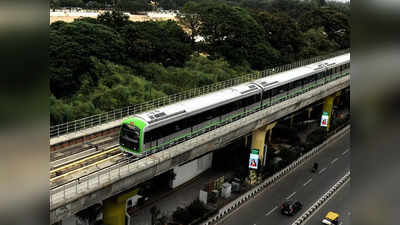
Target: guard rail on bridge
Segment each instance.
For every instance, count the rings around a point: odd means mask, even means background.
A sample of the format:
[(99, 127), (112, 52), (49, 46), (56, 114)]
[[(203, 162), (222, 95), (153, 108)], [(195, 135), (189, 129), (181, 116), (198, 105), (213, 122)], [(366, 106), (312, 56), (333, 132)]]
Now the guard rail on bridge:
[(228, 80), (197, 88), (185, 91), (175, 94), (156, 99), (143, 103), (122, 108), (113, 110), (112, 111), (87, 117), (80, 119), (56, 125), (50, 127), (50, 138), (92, 127), (108, 122), (112, 121), (136, 114), (156, 108), (174, 103), (209, 93), (246, 82), (268, 76), (277, 73), (289, 70), (313, 63), (320, 61), (343, 54), (348, 53), (350, 50), (345, 50), (337, 52), (328, 55), (316, 57), (273, 68), (252, 74), (249, 74)]

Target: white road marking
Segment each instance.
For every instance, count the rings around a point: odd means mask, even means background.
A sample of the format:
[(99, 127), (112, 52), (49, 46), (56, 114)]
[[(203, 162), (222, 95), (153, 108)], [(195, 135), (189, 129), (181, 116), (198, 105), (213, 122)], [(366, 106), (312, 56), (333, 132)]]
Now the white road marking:
[(343, 155), (344, 155), (349, 152), (350, 149), (345, 150), (342, 154)]
[(312, 178), (310, 178), (307, 182), (302, 185), (305, 186), (312, 181)]
[(297, 192), (294, 192), (286, 198), (287, 200), (294, 196), (296, 193)]
[(276, 206), (267, 213), (264, 215), (267, 216), (269, 215), (279, 207)]
[(339, 158), (335, 158), (335, 159), (331, 161), (331, 164), (335, 163), (338, 159)]
[(326, 167), (322, 169), (319, 171), (319, 174), (323, 173), (327, 168)]

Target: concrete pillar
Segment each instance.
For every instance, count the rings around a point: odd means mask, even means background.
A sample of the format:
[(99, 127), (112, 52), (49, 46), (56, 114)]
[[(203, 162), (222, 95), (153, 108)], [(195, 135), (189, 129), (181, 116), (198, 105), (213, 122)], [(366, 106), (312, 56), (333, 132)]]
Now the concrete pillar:
[(314, 108), (310, 107), (308, 109), (307, 107), (308, 115), (308, 119), (312, 118), (311, 117), (311, 113), (313, 109)]
[(125, 225), (126, 205), (126, 201), (133, 196), (134, 196), (138, 193), (139, 189), (140, 188), (135, 189), (125, 193), (114, 196), (108, 199), (104, 200), (103, 205), (103, 219), (105, 224), (110, 225)]
[(293, 127), (294, 115), (291, 115), (290, 120), (290, 128), (292, 128)]
[(328, 96), (325, 98), (323, 108), (323, 112), (327, 112), (329, 117), (328, 121), (328, 125), (327, 125), (326, 129), (328, 132), (330, 127), (331, 121), (331, 120), (333, 104), (335, 97), (335, 93), (334, 95)]
[(274, 126), (275, 126), (277, 122), (275, 122), (270, 124), (253, 131), (252, 137), (252, 141), (251, 148), (253, 149), (257, 149), (259, 150), (260, 162), (262, 163), (259, 163), (263, 166), (262, 164), (264, 157), (264, 149), (266, 133), (270, 130), (269, 134), (268, 143), (270, 143), (271, 142), (272, 130)]

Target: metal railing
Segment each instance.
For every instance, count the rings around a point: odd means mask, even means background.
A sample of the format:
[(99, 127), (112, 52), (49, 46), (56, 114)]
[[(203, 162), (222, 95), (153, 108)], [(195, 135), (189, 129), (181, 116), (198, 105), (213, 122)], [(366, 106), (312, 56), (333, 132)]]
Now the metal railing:
[(151, 100), (147, 102), (122, 108), (117, 109), (107, 112), (60, 124), (51, 126), (50, 129), (50, 138), (96, 126), (112, 121), (153, 109), (195, 97), (210, 93), (215, 91), (234, 86), (239, 84), (268, 76), (277, 73), (282, 72), (320, 61), (333, 57), (344, 54), (349, 52), (349, 50), (345, 50), (337, 52), (328, 55), (320, 56), (295, 62), (290, 64), (280, 66), (255, 73), (242, 76), (228, 80), (197, 88), (192, 89), (175, 94)]
[[(62, 204), (64, 202), (75, 198), (80, 195), (97, 190), (105, 185), (115, 182), (123, 178), (147, 169), (155, 167), (161, 160), (165, 160), (173, 158), (178, 155), (182, 154), (186, 150), (182, 147), (173, 152), (169, 151), (156, 150), (147, 152), (144, 154), (145, 161), (134, 159), (128, 159), (123, 162), (95, 172), (56, 187), (50, 188), (50, 204), (51, 208), (58, 204)], [(215, 137), (213, 132), (207, 132), (202, 139), (209, 139)], [(336, 76), (327, 83), (348, 75), (346, 72), (343, 76)], [(146, 156), (150, 155), (155, 153), (161, 154), (156, 158), (148, 157)], [(186, 144), (191, 147), (193, 147), (193, 143), (189, 143), (189, 140)], [(227, 129), (234, 123), (230, 123), (226, 125)], [(288, 96), (292, 94), (292, 92), (287, 94)], [(153, 174), (156, 175), (156, 169)]]

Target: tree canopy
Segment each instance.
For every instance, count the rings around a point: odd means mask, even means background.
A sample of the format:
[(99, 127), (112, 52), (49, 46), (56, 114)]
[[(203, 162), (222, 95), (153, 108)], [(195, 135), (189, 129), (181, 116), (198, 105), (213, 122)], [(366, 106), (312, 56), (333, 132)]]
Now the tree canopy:
[[(288, 63), (301, 59), (325, 54), (350, 47), (349, 5), (315, 0), (249, 0), (213, 1), (159, 0), (156, 5), (169, 5), (173, 9), (180, 8), (177, 20), (162, 21), (132, 22), (121, 10), (123, 6), (111, 12), (105, 12), (96, 18), (80, 18), (71, 23), (55, 22), (50, 25), (50, 43), (49, 47), (50, 65), (50, 91), (49, 98), (52, 125), (130, 105), (167, 95), (229, 79), (254, 71)], [(140, 0), (120, 0), (118, 4), (126, 2), (148, 2)], [(109, 0), (98, 0), (99, 4), (112, 4)], [(62, 0), (52, 0), (55, 4)]]

